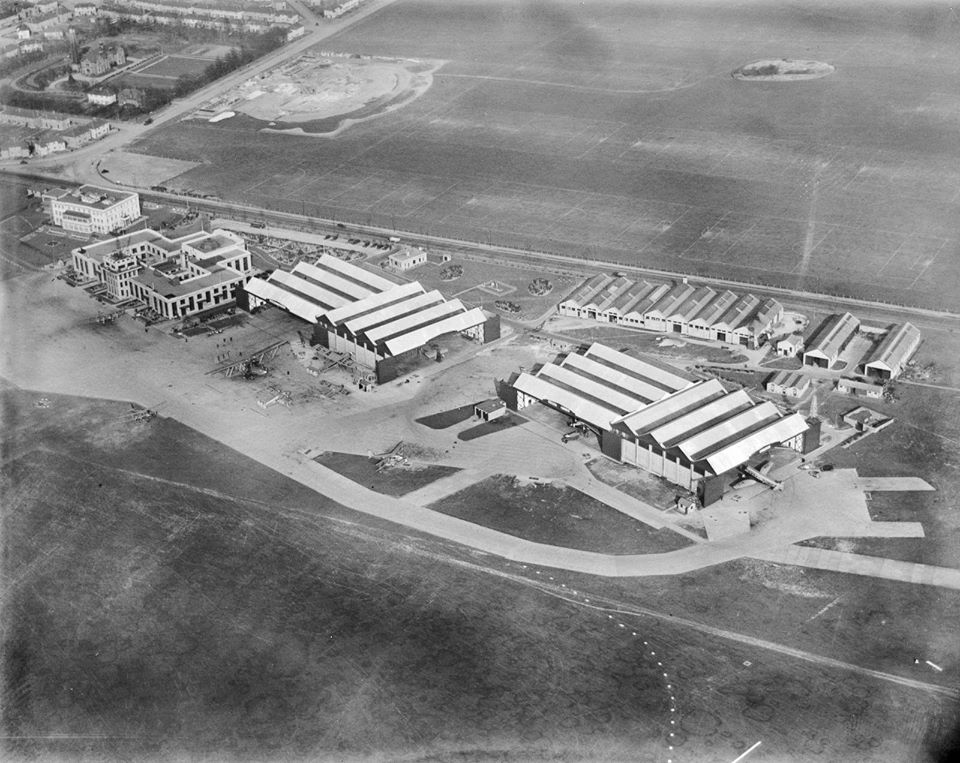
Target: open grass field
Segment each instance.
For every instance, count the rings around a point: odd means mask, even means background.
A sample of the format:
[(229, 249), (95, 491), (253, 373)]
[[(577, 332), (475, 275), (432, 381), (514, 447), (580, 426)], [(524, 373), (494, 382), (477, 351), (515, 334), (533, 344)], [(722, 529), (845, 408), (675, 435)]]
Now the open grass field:
[[(171, 54), (164, 55), (159, 58), (133, 70), (122, 77), (124, 86), (140, 87), (171, 88), (175, 86), (178, 78), (184, 75), (200, 75), (206, 67), (215, 61), (216, 55), (212, 54), (208, 55), (183, 55)], [(221, 46), (210, 46), (216, 50)], [(201, 53), (207, 52), (201, 48)]]
[(430, 507), (434, 510), (526, 539), (554, 545), (608, 553), (659, 553), (689, 546), (690, 541), (667, 529), (656, 530), (609, 507), (597, 500), (569, 487), (538, 483), (522, 484), (516, 478), (505, 475), (495, 475), (438, 501)]
[[(813, 545), (927, 564), (954, 567), (960, 566), (960, 514), (953, 508), (960, 483), (960, 392), (900, 385), (898, 402), (866, 401), (867, 407), (897, 419), (893, 425), (860, 441), (846, 449), (837, 449), (824, 456), (826, 460), (838, 467), (856, 466), (863, 476), (889, 476), (912, 475), (921, 477), (936, 488), (936, 492), (873, 492), (870, 502), (871, 515), (876, 520), (922, 522), (926, 538), (919, 539), (817, 539)], [(823, 398), (821, 408), (825, 415), (852, 410), (860, 402), (846, 396), (835, 394)]]
[[(731, 760), (759, 738), (771, 760), (933, 761), (947, 746), (957, 706), (943, 696), (817, 661), (817, 654), (917, 678), (914, 654), (938, 661), (948, 672), (919, 678), (950, 683), (957, 667), (954, 623), (960, 609), (956, 592), (745, 562), (676, 578), (606, 581), (488, 559), (351, 512), (167, 418), (136, 424), (120, 421), (128, 405), (49, 395), (46, 408), (36, 393), (7, 389), (0, 393), (5, 432), (0, 470), (4, 578), (2, 704), (4, 759), (40, 758), (420, 759)], [(803, 661), (748, 641), (757, 636), (811, 651)]]
[[(534, 4), (487, 0), (451, 4), (432, 0), (401, 0), (328, 41), (325, 50), (446, 59), (429, 92), (389, 116), (350, 128), (329, 141), (260, 134), (235, 121), (170, 125), (146, 137), (135, 150), (207, 163), (173, 183), (254, 204), (403, 229), (702, 274), (936, 307), (953, 307), (960, 282), (960, 133), (955, 128), (960, 105), (954, 84), (960, 65), (960, 20), (945, 3), (868, 5), (692, 4), (578, 3), (562, 0)], [(802, 55), (836, 66), (832, 75), (807, 82), (742, 82), (730, 72), (753, 59)]]
[(388, 495), (401, 496), (418, 489), (457, 472), (457, 468), (433, 464), (406, 467), (398, 466), (379, 469), (376, 461), (364, 455), (338, 452), (325, 452), (314, 457), (315, 461), (369, 488)]

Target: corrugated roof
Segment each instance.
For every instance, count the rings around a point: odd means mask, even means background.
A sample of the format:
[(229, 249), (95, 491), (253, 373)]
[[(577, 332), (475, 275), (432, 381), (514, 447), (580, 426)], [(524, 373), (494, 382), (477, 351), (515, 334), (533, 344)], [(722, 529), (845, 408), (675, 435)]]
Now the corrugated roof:
[(364, 288), (368, 293), (384, 291), (396, 286), (396, 283), (366, 269), (329, 254), (324, 254), (312, 264), (302, 262), (303, 270), (313, 277), (322, 280), (328, 274), (333, 274), (352, 282)]
[(745, 391), (739, 390), (711, 401), (673, 419), (650, 431), (649, 435), (664, 448), (668, 448), (692, 437), (697, 433), (716, 426), (720, 421), (728, 419), (753, 406), (753, 401)]
[(324, 311), (315, 304), (281, 289), (274, 284), (262, 279), (253, 278), (244, 286), (248, 293), (285, 309), (294, 315), (308, 322), (315, 323), (318, 317)]
[(711, 326), (724, 314), (737, 299), (737, 295), (731, 291), (727, 290), (716, 295), (710, 303), (704, 307), (700, 314), (695, 320), (696, 323)]
[(643, 406), (644, 401), (580, 374), (573, 368), (547, 364), (541, 368), (537, 375), (540, 378), (550, 379), (567, 386), (576, 391), (580, 391), (594, 398), (613, 410), (620, 416)]
[(552, 383), (550, 379), (526, 373), (522, 373), (514, 383), (515, 388), (539, 400), (556, 404), (568, 410), (579, 419), (599, 428), (608, 429), (611, 421), (620, 416), (618, 412), (563, 386)]
[(439, 291), (434, 290), (429, 292), (411, 295), (403, 300), (363, 314), (350, 319), (343, 324), (349, 332), (355, 335), (371, 330), (395, 321), (401, 318), (444, 302), (444, 298)]
[(690, 297), (675, 309), (668, 319), (689, 322), (695, 318), (716, 295), (716, 291), (710, 287), (706, 286), (702, 286), (695, 291)]
[(641, 281), (636, 283), (628, 290), (619, 296), (615, 302), (607, 310), (615, 310), (622, 315), (626, 314), (629, 311), (656, 288), (656, 285), (645, 281)]
[(678, 371), (670, 370), (648, 361), (642, 360), (618, 351), (600, 343), (593, 343), (586, 351), (585, 356), (595, 359), (617, 367), (622, 371), (639, 377), (661, 388), (668, 393), (690, 386), (693, 382)]
[(572, 353), (565, 358), (561, 365), (565, 368), (571, 368), (589, 375), (606, 385), (611, 385), (628, 394), (637, 400), (637, 407), (644, 404), (660, 399), (668, 393), (660, 387), (653, 385), (633, 375), (618, 371), (599, 363), (588, 356)]
[(618, 277), (605, 287), (598, 296), (598, 309), (602, 311), (605, 310), (615, 303), (618, 298), (632, 287), (633, 281), (624, 277)]
[(768, 425), (752, 432), (742, 439), (730, 444), (710, 455), (705, 459), (711, 470), (716, 474), (721, 474), (746, 462), (756, 453), (771, 445), (777, 445), (789, 440), (807, 430), (808, 426), (800, 414), (792, 414), (772, 422)]
[(281, 270), (278, 270), (271, 274), (268, 280), (284, 290), (293, 292), (298, 296), (314, 303), (320, 310), (320, 315), (330, 309), (339, 307), (352, 301), (349, 297), (337, 293), (298, 276)]
[(869, 367), (893, 371), (903, 367), (916, 350), (921, 341), (921, 333), (916, 327), (909, 323), (904, 323), (890, 330), (870, 359), (865, 365)]
[(395, 356), (424, 345), (428, 342), (442, 335), (467, 330), (485, 322), (486, 316), (481, 308), (474, 308), (468, 311), (457, 313), (386, 341), (385, 345), (389, 353)]
[(786, 370), (781, 370), (771, 378), (768, 384), (773, 385), (787, 387), (794, 387), (801, 388), (809, 383), (809, 378), (798, 372)]
[(782, 305), (776, 300), (771, 298), (766, 298), (758, 308), (754, 316), (752, 323), (755, 330), (759, 332), (768, 327), (771, 322), (775, 320), (782, 313), (783, 309)]
[(860, 323), (850, 312), (832, 315), (822, 323), (810, 341), (806, 343), (805, 355), (813, 353), (819, 354), (828, 359), (835, 358), (840, 352), (843, 346), (852, 335), (858, 330)]
[(644, 315), (654, 315), (664, 318), (674, 312), (677, 307), (694, 293), (695, 287), (689, 284), (682, 284), (676, 284), (650, 308), (644, 311)]
[(752, 313), (759, 303), (759, 298), (752, 294), (744, 294), (715, 322), (714, 327), (731, 331), (739, 328), (748, 321), (749, 317)]
[(612, 280), (612, 277), (605, 273), (601, 273), (592, 277), (580, 286), (563, 301), (566, 303), (570, 303), (574, 304), (578, 307), (582, 307), (598, 293), (603, 288), (605, 284)]
[[(374, 286), (369, 286), (348, 274), (342, 274), (338, 271), (324, 267), (319, 267), (306, 262), (300, 262), (292, 269), (291, 274), (316, 286), (339, 293), (346, 297), (348, 302), (353, 302), (384, 290)], [(329, 257), (329, 261), (340, 262), (337, 258)]]
[(711, 379), (696, 384), (667, 396), (641, 410), (629, 414), (619, 419), (616, 423), (620, 423), (636, 436), (642, 435), (654, 428), (726, 394), (719, 380)]
[(692, 437), (677, 444), (679, 448), (689, 460), (694, 461), (699, 460), (711, 452), (725, 441), (735, 437), (742, 432), (746, 432), (762, 422), (779, 418), (779, 412), (774, 404), (768, 401), (745, 410), (730, 418), (724, 420), (720, 423), (696, 434)]
[(352, 303), (328, 312), (324, 318), (333, 325), (337, 325), (354, 318), (360, 317), (381, 308), (389, 306), (415, 295), (424, 293), (424, 289), (419, 282), (409, 282), (385, 291), (374, 294)]
[(465, 312), (465, 308), (459, 300), (455, 299), (448, 302), (442, 302), (425, 308), (408, 315), (370, 329), (366, 329), (362, 332), (370, 342), (377, 344), (410, 332), (422, 326), (453, 314)]
[(672, 288), (671, 284), (660, 284), (657, 285), (633, 304), (624, 310), (621, 314), (625, 316), (631, 314), (636, 314), (639, 316), (643, 316)]

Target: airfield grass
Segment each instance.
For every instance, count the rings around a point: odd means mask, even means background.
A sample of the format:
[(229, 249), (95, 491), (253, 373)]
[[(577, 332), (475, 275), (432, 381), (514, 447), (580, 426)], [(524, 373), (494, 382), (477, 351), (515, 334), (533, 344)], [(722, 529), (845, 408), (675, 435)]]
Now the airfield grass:
[[(898, 420), (881, 432), (869, 435), (848, 448), (837, 448), (825, 455), (823, 460), (842, 468), (855, 467), (863, 476), (919, 476), (935, 487), (935, 492), (873, 491), (869, 504), (873, 520), (921, 522), (925, 538), (883, 539), (819, 538), (806, 544), (816, 546), (937, 566), (960, 567), (960, 515), (952, 507), (960, 486), (960, 392), (903, 385), (899, 385), (899, 401), (862, 401), (867, 407)], [(856, 407), (862, 402), (836, 393), (821, 399), (821, 415), (831, 417)]]
[[(412, 0), (390, 6), (323, 44), (327, 50), (445, 59), (429, 91), (403, 108), (324, 140), (260, 134), (242, 120), (167, 125), (141, 139), (136, 151), (205, 163), (170, 183), (234, 200), (341, 220), (634, 265), (932, 307), (951, 307), (960, 282), (955, 252), (960, 239), (958, 137), (949, 118), (960, 104), (951, 94), (960, 30), (945, 7), (942, 11), (842, 9), (815, 3), (801, 10), (788, 7), (691, 6), (662, 13), (613, 2), (578, 5), (556, 1), (522, 12), (501, 0), (448, 4), (432, 0)], [(743, 83), (728, 74), (772, 45), (806, 51), (837, 67), (836, 74), (808, 83)]]
[(457, 472), (458, 468), (439, 465), (391, 466), (379, 470), (376, 461), (363, 455), (337, 452), (325, 452), (312, 458), (318, 463), (371, 489), (384, 494), (398, 497), (426, 486), (437, 480)]
[[(35, 407), (41, 395), (8, 388), (0, 392), (5, 432), (2, 457), (4, 606), (2, 713), (5, 758), (218, 756), (249, 759), (418, 757), (526, 760), (558, 757), (581, 760), (665, 759), (671, 744), (687, 759), (731, 759), (759, 738), (772, 753), (806, 760), (925, 760), (942, 745), (956, 707), (927, 694), (740, 644), (668, 619), (681, 616), (909, 675), (914, 654), (930, 655), (952, 672), (956, 666), (954, 631), (959, 599), (953, 592), (747, 562), (674, 577), (610, 582), (546, 569), (542, 575), (354, 513), (169, 419), (125, 424), (126, 404), (48, 395), (49, 407)], [(625, 606), (655, 606), (655, 614), (612, 614)], [(841, 594), (845, 600), (820, 617), (811, 617)]]
[(522, 484), (514, 477), (507, 475), (495, 475), (431, 504), (429, 508), (471, 522), (535, 542), (590, 551), (618, 554), (661, 553), (690, 545), (690, 541), (666, 529), (656, 530), (611, 508), (573, 488), (538, 483)]

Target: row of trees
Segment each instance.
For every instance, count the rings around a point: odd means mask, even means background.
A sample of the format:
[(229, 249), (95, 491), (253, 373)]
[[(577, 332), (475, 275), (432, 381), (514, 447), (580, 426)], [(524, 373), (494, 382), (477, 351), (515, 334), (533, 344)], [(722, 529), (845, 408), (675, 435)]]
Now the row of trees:
[[(181, 75), (173, 89), (152, 87), (138, 88), (143, 94), (141, 108), (127, 107), (121, 109), (117, 106), (93, 107), (83, 99), (60, 92), (56, 93), (40, 90), (30, 92), (7, 86), (0, 90), (0, 101), (16, 107), (42, 110), (46, 109), (72, 114), (83, 114), (117, 118), (150, 112), (165, 106), (176, 97), (182, 97), (257, 59), (284, 44), (286, 40), (286, 30), (276, 26), (264, 32), (246, 36), (239, 47), (232, 48), (226, 55), (217, 58), (201, 72), (194, 75)], [(65, 73), (64, 67), (51, 67), (33, 75), (34, 80), (31, 84), (43, 87), (55, 78)], [(42, 53), (37, 60), (42, 60)]]

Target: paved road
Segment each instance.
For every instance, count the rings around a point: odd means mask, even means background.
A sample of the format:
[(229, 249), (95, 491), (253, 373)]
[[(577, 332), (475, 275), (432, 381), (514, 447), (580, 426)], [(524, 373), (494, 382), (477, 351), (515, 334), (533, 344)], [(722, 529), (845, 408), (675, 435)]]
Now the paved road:
[(935, 586), (960, 590), (960, 569), (947, 568), (907, 562), (880, 557), (860, 555), (804, 546), (789, 545), (779, 549), (762, 550), (750, 555), (763, 560), (837, 572), (849, 573), (909, 583)]
[[(71, 152), (33, 160), (22, 170), (38, 173), (68, 164), (72, 169), (70, 176), (81, 182), (115, 185), (97, 173), (97, 162), (107, 153), (127, 145), (160, 126), (177, 119), (199, 107), (202, 103), (256, 75), (302, 53), (314, 45), (339, 33), (390, 4), (396, 0), (367, 0), (357, 9), (336, 20), (321, 20), (317, 26), (315, 15), (303, 8), (297, 8), (306, 19), (304, 37), (289, 43), (181, 99), (177, 99), (165, 107), (151, 114), (152, 122), (150, 126), (134, 122), (119, 122), (115, 124), (118, 129), (103, 139)], [(16, 160), (0, 164), (7, 164), (15, 171), (21, 171)]]

